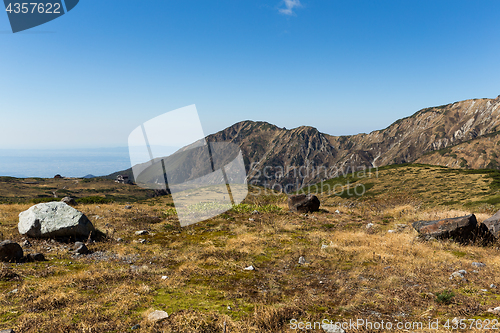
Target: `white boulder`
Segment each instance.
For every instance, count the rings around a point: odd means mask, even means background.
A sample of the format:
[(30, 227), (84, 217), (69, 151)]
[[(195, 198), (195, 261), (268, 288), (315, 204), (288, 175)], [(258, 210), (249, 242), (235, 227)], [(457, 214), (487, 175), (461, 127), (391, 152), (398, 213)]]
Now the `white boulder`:
[(48, 203), (41, 203), (33, 206), (19, 214), (19, 220), (18, 229), (20, 234), (35, 238), (70, 237), (80, 238), (89, 236), (91, 232), (95, 232), (95, 228), (87, 217), (81, 212), (63, 202), (50, 202)]

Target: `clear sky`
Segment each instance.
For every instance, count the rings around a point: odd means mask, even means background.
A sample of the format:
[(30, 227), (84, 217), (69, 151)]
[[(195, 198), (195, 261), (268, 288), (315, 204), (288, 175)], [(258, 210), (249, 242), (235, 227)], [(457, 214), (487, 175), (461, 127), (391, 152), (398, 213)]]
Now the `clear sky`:
[(140, 124), (165, 112), (196, 103), (206, 135), (215, 132), (242, 120), (262, 120), (289, 128), (308, 124), (332, 135), (353, 134), (384, 128), (397, 119), (410, 115), (422, 108), (471, 98), (494, 97), (500, 94), (500, 0), (400, 0), (396, 1), (380, 0), (255, 0), (199, 1), (185, 0), (82, 0), (71, 12), (51, 22), (24, 32), (12, 34), (6, 12), (0, 14), (0, 148), (81, 148), (126, 146), (129, 133)]

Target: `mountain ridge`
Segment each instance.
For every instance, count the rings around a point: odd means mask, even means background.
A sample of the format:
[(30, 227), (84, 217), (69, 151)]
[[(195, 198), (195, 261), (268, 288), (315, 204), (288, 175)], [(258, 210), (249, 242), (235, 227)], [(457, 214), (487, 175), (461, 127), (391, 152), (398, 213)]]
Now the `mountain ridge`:
[[(384, 129), (352, 135), (335, 136), (323, 133), (311, 126), (301, 126), (291, 129), (282, 128), (264, 121), (241, 121), (218, 132), (207, 136), (206, 142), (230, 142), (238, 145), (243, 153), (249, 183), (268, 187), (291, 185), (294, 191), (304, 185), (330, 178), (341, 172), (417, 161), (424, 155), (482, 137), (500, 130), (500, 94), (496, 99), (482, 98), (465, 100), (435, 107), (424, 108), (409, 116), (397, 120)], [(299, 168), (306, 169), (306, 174), (296, 175)]]

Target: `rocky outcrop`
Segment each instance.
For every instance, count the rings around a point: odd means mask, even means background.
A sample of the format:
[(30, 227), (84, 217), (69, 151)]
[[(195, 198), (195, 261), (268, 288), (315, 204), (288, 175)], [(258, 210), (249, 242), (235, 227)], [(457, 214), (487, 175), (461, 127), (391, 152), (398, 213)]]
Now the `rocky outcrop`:
[(464, 243), (476, 240), (479, 233), (478, 225), (475, 214), (465, 216), (431, 221), (417, 221), (412, 224), (419, 234), (422, 239), (428, 240), (433, 238), (436, 239), (452, 239), (459, 242)]
[(23, 257), (23, 251), (21, 246), (17, 243), (13, 242), (9, 240), (5, 240), (5, 241), (0, 242), (0, 261), (5, 262), (19, 262)]
[(308, 194), (310, 195), (299, 194), (301, 195), (293, 195), (288, 197), (288, 206), (291, 211), (300, 212), (305, 213), (318, 211), (320, 206), (320, 202), (318, 198), (314, 195)]
[(499, 239), (500, 237), (500, 209), (498, 212), (491, 217), (483, 221), (483, 225), (487, 228), (490, 235), (494, 237), (495, 239)]
[(63, 202), (50, 202), (48, 203), (41, 203), (33, 206), (19, 214), (19, 220), (18, 229), (20, 234), (36, 238), (68, 237), (81, 238), (87, 238), (91, 233), (95, 232), (95, 228), (87, 217), (82, 213)]

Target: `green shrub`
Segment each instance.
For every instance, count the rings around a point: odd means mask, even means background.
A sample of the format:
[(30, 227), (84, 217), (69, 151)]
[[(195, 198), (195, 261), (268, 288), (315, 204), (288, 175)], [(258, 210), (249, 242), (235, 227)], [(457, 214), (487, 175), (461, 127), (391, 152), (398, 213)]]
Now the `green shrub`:
[(437, 293), (436, 296), (436, 300), (438, 303), (449, 304), (450, 304), (452, 299), (455, 295), (453, 292), (446, 290), (441, 293)]
[(81, 198), (74, 200), (79, 204), (105, 204), (113, 202), (113, 199), (101, 197), (99, 196), (90, 196)]
[(41, 203), (54, 202), (59, 201), (62, 199), (50, 197), (38, 197), (40, 198), (35, 198), (30, 200), (31, 203), (36, 204)]
[(451, 152), (453, 150), (450, 148), (443, 148), (445, 149), (438, 150), (438, 153), (442, 156)]

